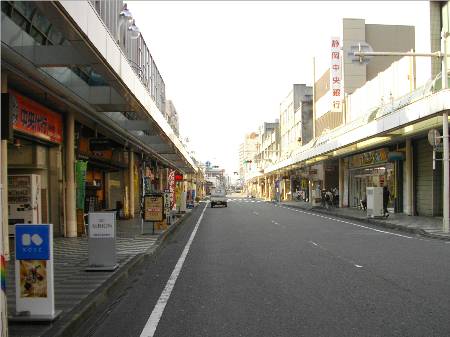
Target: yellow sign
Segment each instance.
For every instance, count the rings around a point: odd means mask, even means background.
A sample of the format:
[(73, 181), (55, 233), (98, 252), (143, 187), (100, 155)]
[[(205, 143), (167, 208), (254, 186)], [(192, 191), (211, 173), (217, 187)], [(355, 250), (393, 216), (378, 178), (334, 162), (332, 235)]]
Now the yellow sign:
[(145, 196), (144, 199), (144, 221), (162, 221), (163, 219), (163, 196)]

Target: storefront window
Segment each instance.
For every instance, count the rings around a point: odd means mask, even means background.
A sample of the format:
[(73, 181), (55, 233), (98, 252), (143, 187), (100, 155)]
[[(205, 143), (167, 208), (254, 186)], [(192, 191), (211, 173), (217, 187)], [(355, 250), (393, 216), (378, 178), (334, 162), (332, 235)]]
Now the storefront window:
[(366, 187), (387, 187), (390, 193), (390, 199), (388, 203), (388, 208), (394, 208), (395, 190), (395, 167), (393, 163), (387, 163), (382, 166), (354, 169), (350, 171), (350, 207), (360, 207), (361, 201), (366, 199)]

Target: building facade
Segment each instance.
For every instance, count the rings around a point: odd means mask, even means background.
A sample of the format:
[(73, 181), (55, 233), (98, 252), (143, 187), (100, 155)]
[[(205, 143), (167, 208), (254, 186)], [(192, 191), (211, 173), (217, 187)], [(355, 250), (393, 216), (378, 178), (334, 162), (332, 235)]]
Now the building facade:
[[(282, 138), (281, 149), (283, 154), (283, 144), (289, 151), (284, 153), (275, 164), (269, 166), (258, 176), (251, 177), (246, 185), (250, 186), (259, 181), (267, 181), (272, 194), (260, 193), (261, 197), (282, 200), (302, 200), (317, 205), (321, 203), (321, 192), (335, 190), (341, 207), (361, 208), (361, 202), (367, 199), (367, 187), (383, 187), (389, 191), (387, 206), (388, 212), (399, 212), (411, 215), (432, 216), (441, 216), (443, 208), (443, 167), (440, 150), (435, 151), (437, 160), (433, 165), (433, 148), (426, 137), (430, 129), (435, 129), (442, 134), (442, 113), (450, 104), (450, 91), (442, 89), (442, 81), (438, 72), (437, 60), (433, 59), (430, 66), (423, 62), (419, 70), (414, 57), (375, 57), (367, 64), (352, 63), (346, 50), (357, 41), (367, 41), (375, 51), (392, 51), (405, 52), (414, 49), (414, 27), (377, 25), (366, 25), (362, 19), (344, 19), (341, 37), (331, 39), (330, 48), (331, 66), (314, 82), (313, 137), (308, 143), (300, 145), (291, 152), (287, 141)], [(430, 4), (430, 32), (431, 48), (436, 50), (436, 39), (442, 29), (446, 30), (448, 21), (447, 2)], [(337, 108), (333, 103), (337, 79), (342, 81), (340, 89), (344, 94), (338, 97), (342, 104)], [(429, 74), (423, 81), (416, 81), (418, 72)], [(342, 50), (333, 55), (336, 40)], [(336, 63), (342, 72), (336, 76)], [(288, 111), (289, 104), (284, 104), (282, 111)], [(280, 124), (289, 119), (281, 115)], [(281, 133), (281, 137), (286, 134), (286, 127)]]
[(166, 190), (171, 170), (187, 175), (196, 173), (197, 167), (163, 116), (165, 109), (165, 85), (142, 36), (135, 28), (135, 23), (129, 20), (129, 9), (120, 1), (42, 2), (4, 1), (1, 8), (2, 54), (2, 127), (8, 126), (2, 131), (1, 164), (3, 191), (3, 211), (2, 227), (6, 245), (15, 223), (52, 223), (55, 236), (73, 237), (84, 233), (84, 215), (91, 211), (116, 209), (119, 217), (130, 218), (139, 213), (142, 194)]

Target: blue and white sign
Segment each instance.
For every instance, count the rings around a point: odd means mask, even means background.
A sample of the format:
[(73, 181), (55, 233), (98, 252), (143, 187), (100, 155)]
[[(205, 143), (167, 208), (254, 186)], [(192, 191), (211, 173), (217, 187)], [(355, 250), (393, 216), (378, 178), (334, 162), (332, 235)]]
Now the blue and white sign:
[(15, 246), (16, 250), (16, 260), (50, 260), (50, 226), (47, 224), (16, 224), (15, 229), (15, 234), (16, 242)]

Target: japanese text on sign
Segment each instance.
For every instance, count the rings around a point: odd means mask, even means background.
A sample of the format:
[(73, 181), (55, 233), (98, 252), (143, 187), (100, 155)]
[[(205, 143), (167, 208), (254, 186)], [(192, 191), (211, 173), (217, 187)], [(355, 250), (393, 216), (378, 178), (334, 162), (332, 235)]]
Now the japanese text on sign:
[(343, 91), (342, 84), (342, 66), (340, 49), (341, 49), (340, 41), (340, 37), (331, 37), (331, 56), (330, 79), (331, 101), (331, 111), (336, 112), (341, 112), (342, 110)]

